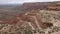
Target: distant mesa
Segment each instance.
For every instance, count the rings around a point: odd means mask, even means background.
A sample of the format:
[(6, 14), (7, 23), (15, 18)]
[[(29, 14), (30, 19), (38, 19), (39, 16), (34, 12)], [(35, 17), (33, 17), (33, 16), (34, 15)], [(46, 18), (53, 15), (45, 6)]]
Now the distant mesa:
[(53, 10), (60, 10), (60, 2), (56, 1), (58, 2), (40, 2), (28, 3), (24, 3), (23, 6), (25, 8), (28, 10), (35, 9), (35, 10), (38, 9), (42, 9)]

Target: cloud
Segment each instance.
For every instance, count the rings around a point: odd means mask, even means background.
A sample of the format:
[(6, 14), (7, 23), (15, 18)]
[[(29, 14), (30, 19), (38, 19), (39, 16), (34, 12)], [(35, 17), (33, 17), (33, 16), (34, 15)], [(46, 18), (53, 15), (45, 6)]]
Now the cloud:
[(12, 4), (19, 3), (30, 2), (47, 2), (56, 1), (60, 1), (60, 0), (0, 0), (0, 4), (10, 4), (8, 3)]
[(56, 1), (60, 1), (60, 0), (27, 0), (23, 2), (49, 2)]
[(17, 3), (23, 3), (21, 2), (25, 0), (0, 0), (0, 4), (7, 4), (12, 3), (10, 4)]

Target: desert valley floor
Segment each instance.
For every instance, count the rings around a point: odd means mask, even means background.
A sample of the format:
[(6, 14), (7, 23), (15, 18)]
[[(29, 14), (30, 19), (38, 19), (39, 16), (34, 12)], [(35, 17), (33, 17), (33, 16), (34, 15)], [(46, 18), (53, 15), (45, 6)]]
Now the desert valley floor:
[[(60, 34), (60, 11), (47, 10), (43, 10), (37, 9), (39, 10), (31, 10), (25, 13), (21, 13), (20, 15), (16, 16), (17, 17), (12, 20), (13, 21), (8, 21), (8, 23), (5, 22), (7, 21), (0, 21), (1, 22), (0, 27), (0, 34)], [(7, 24), (2, 24), (5, 23)], [(16, 22), (18, 23), (15, 23)], [(14, 24), (11, 24), (12, 23)]]

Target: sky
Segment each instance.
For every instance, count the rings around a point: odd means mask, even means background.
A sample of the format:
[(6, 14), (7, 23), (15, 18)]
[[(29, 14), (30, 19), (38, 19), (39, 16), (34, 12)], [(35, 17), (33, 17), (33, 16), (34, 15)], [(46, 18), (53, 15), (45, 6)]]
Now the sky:
[(60, 0), (0, 0), (0, 4), (17, 4), (21, 3), (21, 4), (25, 2), (49, 2), (56, 1), (60, 1)]

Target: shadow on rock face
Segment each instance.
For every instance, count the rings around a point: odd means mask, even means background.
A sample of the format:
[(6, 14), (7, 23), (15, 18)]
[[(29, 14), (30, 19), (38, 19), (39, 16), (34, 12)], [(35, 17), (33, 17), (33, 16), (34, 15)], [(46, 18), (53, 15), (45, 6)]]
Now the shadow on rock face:
[(51, 23), (46, 23), (48, 22), (44, 23), (47, 27), (50, 27), (54, 25)]

